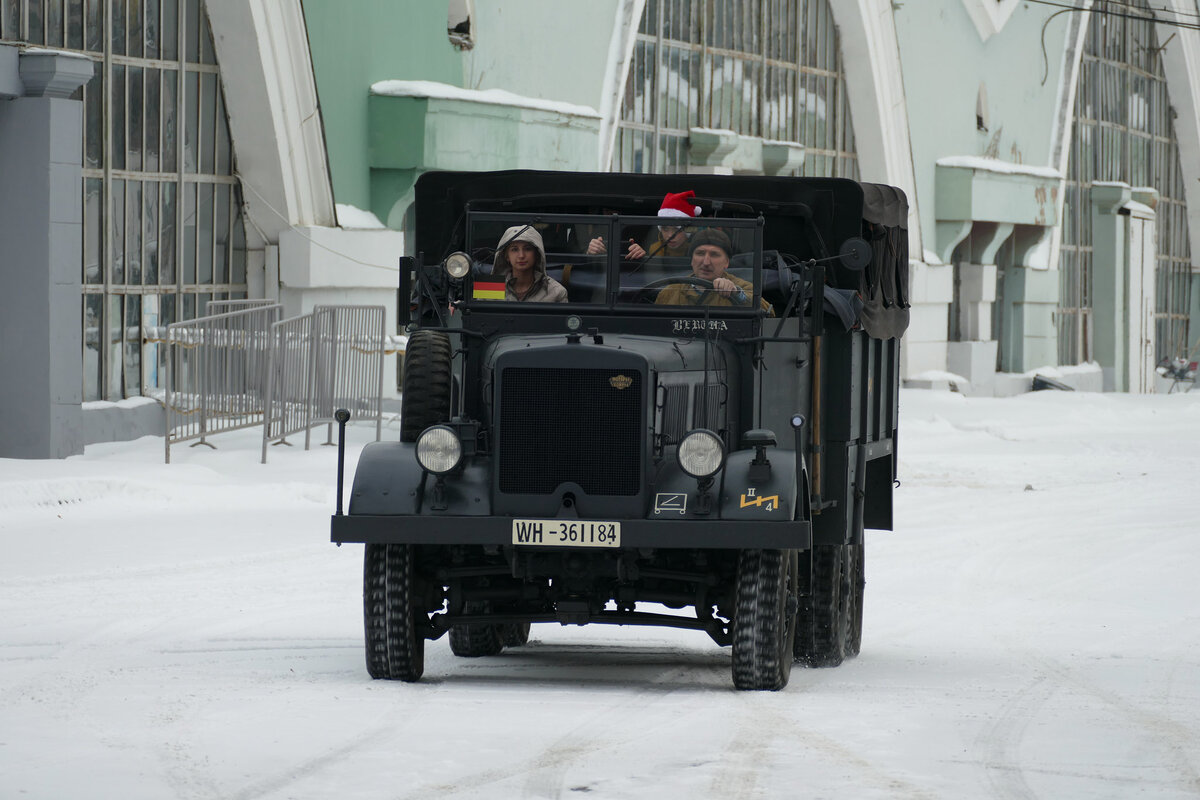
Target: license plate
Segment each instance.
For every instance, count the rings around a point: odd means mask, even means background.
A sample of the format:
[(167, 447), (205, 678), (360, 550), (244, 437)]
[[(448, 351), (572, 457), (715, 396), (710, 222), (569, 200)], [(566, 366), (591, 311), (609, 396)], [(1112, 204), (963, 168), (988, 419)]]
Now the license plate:
[(514, 519), (512, 525), (512, 544), (518, 545), (595, 547), (608, 547), (615, 548), (620, 546), (620, 523), (613, 521), (576, 521), (545, 519)]

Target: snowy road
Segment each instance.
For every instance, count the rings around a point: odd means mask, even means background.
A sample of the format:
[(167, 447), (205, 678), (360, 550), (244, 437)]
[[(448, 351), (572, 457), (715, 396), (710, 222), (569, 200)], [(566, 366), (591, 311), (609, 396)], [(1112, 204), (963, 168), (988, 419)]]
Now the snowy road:
[[(863, 655), (835, 670), (796, 670), (782, 693), (737, 693), (730, 688), (729, 653), (693, 631), (535, 626), (530, 646), (485, 659), (455, 659), (444, 640), (429, 645), (425, 680), (415, 685), (371, 681), (365, 673), (361, 639), (361, 547), (327, 544), (335, 459), (331, 449), (279, 449), (260, 467), (253, 431), (215, 437), (220, 450), (178, 448), (164, 468), (160, 440), (90, 447), (85, 456), (58, 462), (0, 461), (0, 798), (634, 798), (1197, 798), (1200, 788), (1200, 394), (1144, 397), (1046, 392), (1002, 401), (906, 390), (902, 395), (901, 480), (894, 533), (869, 532)], [(354, 429), (353, 456), (370, 434)]]

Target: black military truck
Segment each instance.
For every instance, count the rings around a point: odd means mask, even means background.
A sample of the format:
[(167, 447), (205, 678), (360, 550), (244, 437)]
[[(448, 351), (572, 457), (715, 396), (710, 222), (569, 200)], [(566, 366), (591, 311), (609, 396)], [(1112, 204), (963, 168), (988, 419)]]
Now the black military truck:
[[(509, 171), (484, 173), (436, 172), (422, 175), (415, 188), (415, 258), (402, 259), (400, 295), (409, 337), (404, 363), (400, 441), (369, 444), (361, 454), (344, 514), (340, 473), (332, 541), (365, 543), (364, 608), (367, 668), (371, 677), (415, 681), (423, 675), (425, 643), (448, 633), (451, 650), (462, 657), (490, 656), (527, 642), (531, 623), (669, 626), (703, 631), (719, 645), (732, 645), (732, 680), (739, 689), (777, 690), (787, 685), (792, 664), (832, 667), (860, 652), (864, 588), (864, 528), (891, 529), (896, 464), (899, 339), (908, 323), (907, 204), (899, 189), (842, 179)], [(512, 229), (538, 231), (547, 273), (566, 289), (566, 302), (526, 302), (506, 295), (505, 276), (494, 274), (498, 243)], [(658, 217), (665, 193), (694, 190), (698, 217)], [(723, 281), (693, 265), (703, 242), (717, 241)]]

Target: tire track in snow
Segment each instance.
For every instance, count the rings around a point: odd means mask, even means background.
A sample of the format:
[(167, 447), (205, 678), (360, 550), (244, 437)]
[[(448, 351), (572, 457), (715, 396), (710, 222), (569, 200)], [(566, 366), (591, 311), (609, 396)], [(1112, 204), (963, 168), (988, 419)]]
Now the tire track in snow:
[[(1156, 713), (1131, 702), (1117, 693), (1099, 686), (1082, 674), (1080, 670), (1038, 654), (1030, 654), (1031, 658), (1036, 660), (1062, 684), (1086, 692), (1139, 728), (1150, 739), (1169, 757), (1159, 763), (1173, 771), (1187, 790), (1200, 795), (1200, 771), (1189, 755), (1189, 750), (1195, 751), (1200, 744), (1200, 737), (1190, 728), (1164, 714)], [(1181, 655), (1176, 662), (1183, 659)]]
[[(256, 800), (284, 790), (288, 787), (321, 771), (333, 764), (338, 764), (355, 755), (360, 754), (368, 747), (378, 749), (381, 744), (395, 738), (396, 731), (393, 724), (389, 723), (375, 726), (353, 737), (340, 746), (319, 756), (308, 759), (274, 776), (258, 780), (228, 796), (228, 800)], [(395, 716), (397, 711), (392, 711), (389, 716)]]
[(1001, 715), (984, 733), (978, 745), (983, 752), (982, 765), (994, 797), (1009, 800), (1031, 800), (1036, 797), (1026, 780), (1019, 754), (1019, 748), (1029, 725), (1057, 689), (1045, 675), (1038, 675), (1023, 687), (1004, 705)]
[[(1178, 781), (1173, 788), (1200, 795), (1200, 774), (1189, 753), (1197, 748), (1197, 735), (1185, 725), (1163, 714), (1154, 713), (1091, 681), (1077, 669), (1033, 651), (1022, 651), (1022, 658), (1037, 668), (1038, 674), (1006, 704), (1001, 715), (984, 734), (979, 743), (983, 753), (983, 766), (994, 796), (1008, 800), (1030, 800), (1039, 796), (1026, 781), (1026, 775), (1034, 772), (1067, 777), (1077, 773), (1031, 766), (1022, 760), (1019, 751), (1027, 730), (1051, 698), (1062, 692), (1083, 692), (1132, 725), (1149, 740), (1155, 743), (1166, 758), (1154, 762), (1174, 773)], [(1102, 779), (1112, 783), (1131, 783), (1145, 787), (1148, 781), (1146, 777), (1126, 778), (1110, 775)]]
[[(566, 789), (573, 792), (590, 791), (588, 786), (568, 787), (566, 779), (569, 768), (593, 756), (599, 751), (613, 750), (631, 744), (630, 720), (638, 718), (647, 708), (657, 705), (695, 679), (696, 671), (688, 666), (669, 666), (650, 678), (651, 684), (630, 695), (620, 703), (585, 720), (544, 748), (536, 758), (524, 786), (524, 796), (543, 798), (562, 798)], [(671, 726), (678, 719), (691, 713), (690, 704), (669, 711), (667, 719), (658, 721), (650, 728), (639, 728), (638, 737), (645, 737), (654, 729)], [(598, 722), (604, 722), (598, 730), (592, 726)], [(639, 716), (630, 716), (634, 709)]]
[[(855, 776), (860, 789), (871, 786), (887, 797), (922, 799), (936, 796), (904, 779), (884, 773), (872, 762), (828, 737), (806, 728), (780, 711), (776, 694), (765, 692), (746, 695), (748, 701), (739, 715), (735, 729), (724, 748), (719, 772), (711, 782), (710, 796), (738, 800), (759, 797), (769, 797), (773, 787), (760, 785), (759, 777), (772, 769), (774, 754), (771, 749), (772, 744), (782, 746), (784, 752), (802, 751), (819, 752), (834, 762), (844, 764)], [(788, 686), (780, 692), (805, 693), (823, 681), (822, 672), (795, 668)], [(804, 796), (803, 787), (796, 787), (798, 796)]]
[[(456, 778), (453, 782), (421, 787), (401, 796), (399, 800), (422, 800), (429, 797), (477, 796), (480, 789), (507, 781), (521, 780), (521, 797), (560, 798), (590, 792), (596, 788), (590, 785), (567, 786), (570, 769), (598, 756), (632, 746), (662, 728), (670, 729), (679, 724), (679, 720), (694, 713), (694, 703), (685, 703), (657, 718), (650, 727), (643, 725), (631, 733), (630, 720), (646, 721), (646, 710), (681, 690), (709, 691), (715, 687), (706, 678), (707, 670), (694, 664), (680, 664), (679, 657), (696, 657), (696, 651), (674, 649), (669, 646), (654, 650), (655, 663), (651, 665), (622, 657), (622, 646), (606, 644), (601, 648), (585, 648), (589, 653), (604, 650), (608, 653), (607, 664), (626, 665), (641, 688), (618, 695), (616, 703), (584, 716), (568, 730), (551, 741), (540, 744), (539, 749), (503, 767), (483, 770)], [(538, 642), (531, 642), (539, 656), (559, 656), (581, 651), (576, 645), (538, 647)], [(628, 687), (632, 681), (617, 681)], [(526, 648), (513, 651), (514, 657)], [(720, 680), (727, 679), (723, 669)]]

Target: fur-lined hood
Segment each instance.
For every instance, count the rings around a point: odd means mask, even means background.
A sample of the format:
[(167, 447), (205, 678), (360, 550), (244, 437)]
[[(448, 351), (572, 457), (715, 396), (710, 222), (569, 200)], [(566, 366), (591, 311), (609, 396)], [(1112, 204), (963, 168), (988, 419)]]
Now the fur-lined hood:
[(513, 241), (524, 241), (534, 246), (538, 253), (538, 259), (534, 266), (535, 275), (534, 280), (535, 285), (546, 273), (546, 258), (543, 240), (539, 232), (531, 224), (512, 226), (506, 230), (500, 240), (494, 258), (492, 275), (502, 277), (509, 277), (511, 269), (506, 256), (506, 249)]

